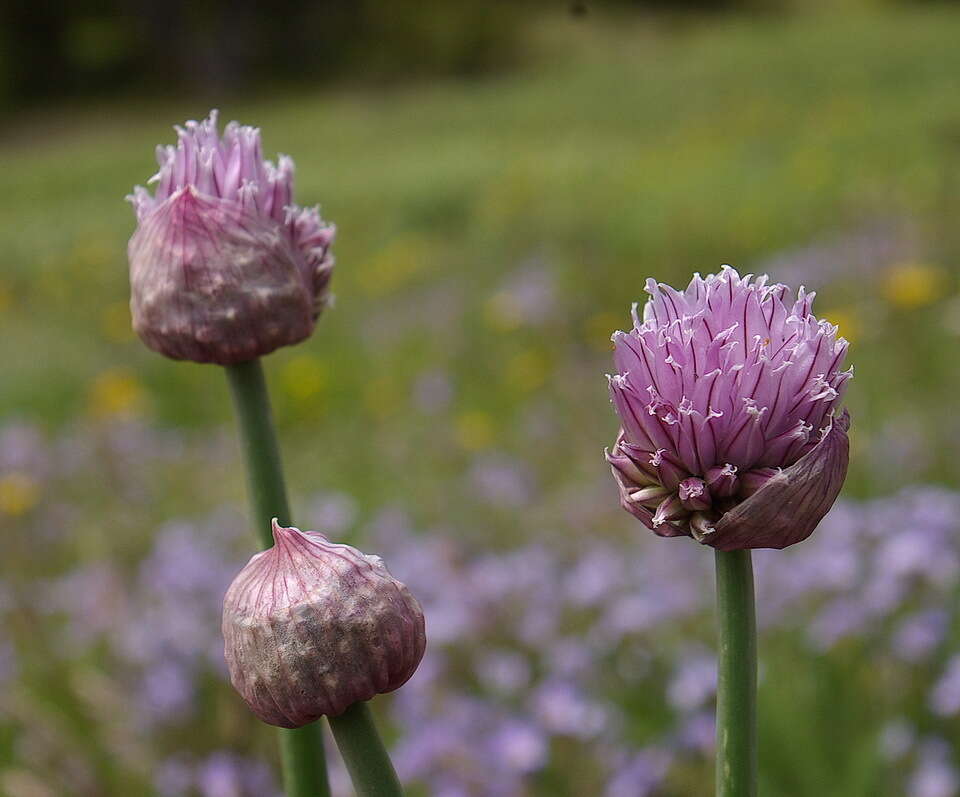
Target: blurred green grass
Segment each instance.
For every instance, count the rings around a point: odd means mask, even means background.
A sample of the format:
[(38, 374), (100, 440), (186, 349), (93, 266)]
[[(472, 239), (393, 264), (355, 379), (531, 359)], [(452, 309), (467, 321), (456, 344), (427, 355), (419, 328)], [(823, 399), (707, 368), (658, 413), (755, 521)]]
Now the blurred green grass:
[[(523, 350), (544, 373), (531, 390), (579, 419), (571, 445), (593, 447), (611, 435), (611, 417), (605, 409), (603, 340), (640, 295), (646, 275), (673, 281), (726, 262), (745, 267), (780, 250), (876, 217), (908, 217), (930, 231), (958, 208), (943, 192), (944, 163), (960, 159), (951, 131), (960, 126), (957, 85), (959, 13), (942, 8), (859, 17), (803, 17), (787, 22), (731, 20), (673, 30), (637, 23), (556, 21), (540, 33), (542, 59), (517, 77), (389, 91), (299, 92), (223, 107), (223, 115), (262, 125), (268, 149), (295, 155), (300, 202), (317, 202), (338, 226), (336, 304), (308, 345), (270, 359), (292, 389), (279, 398), (283, 420), (347, 451), (374, 429), (382, 441), (402, 415), (411, 378), (423, 367), (444, 367), (457, 377), (457, 406), (491, 418), (489, 438), (509, 446), (509, 421), (522, 396), (506, 382), (510, 357)], [(127, 334), (125, 241), (134, 224), (122, 196), (153, 172), (152, 146), (173, 140), (169, 124), (208, 110), (168, 101), (35, 114), (8, 128), (0, 150), (0, 242), (4, 377), (0, 386), (0, 414), (33, 416), (57, 426), (89, 411), (99, 375), (116, 368), (141, 384), (147, 410), (165, 424), (210, 424), (225, 418), (224, 391), (215, 370), (162, 362)], [(926, 312), (875, 313), (882, 321), (859, 329), (852, 356), (860, 371), (851, 396), (861, 434), (879, 422), (890, 405), (916, 407), (933, 416), (958, 386), (950, 368), (954, 342)], [(543, 257), (561, 283), (562, 310), (546, 329), (490, 323), (487, 301), (504, 275), (530, 257)], [(820, 308), (860, 311), (869, 303), (883, 304), (882, 281), (847, 281), (839, 262), (821, 293)], [(929, 252), (949, 274), (948, 290), (955, 289), (953, 252)], [(296, 387), (298, 362), (309, 385)]]

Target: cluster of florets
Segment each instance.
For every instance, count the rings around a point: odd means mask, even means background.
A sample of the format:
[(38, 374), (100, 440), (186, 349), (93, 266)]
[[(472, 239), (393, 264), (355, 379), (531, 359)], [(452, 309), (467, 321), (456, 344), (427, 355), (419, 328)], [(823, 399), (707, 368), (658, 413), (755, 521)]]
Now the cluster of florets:
[(263, 158), (259, 129), (230, 122), (219, 136), (216, 110), (206, 120), (177, 127), (178, 144), (156, 148), (160, 169), (149, 182), (157, 184), (154, 196), (138, 185), (130, 197), (140, 224), (129, 245), (133, 326), (149, 346), (172, 358), (228, 364), (254, 358), (280, 347), (301, 341), (312, 333), (316, 317), (329, 300), (334, 228), (321, 221), (317, 208), (302, 208), (293, 203), (293, 160), (281, 155), (276, 165)]
[[(812, 315), (813, 294), (800, 289), (792, 303), (787, 286), (741, 275), (726, 265), (719, 274), (695, 277), (683, 293), (649, 279), (645, 290), (651, 295), (640, 318), (634, 305), (634, 330), (614, 333), (616, 373), (609, 378), (611, 396), (623, 426), (609, 459), (618, 483), (623, 506), (661, 536), (691, 535), (718, 548), (781, 547), (807, 537), (836, 497), (846, 471), (846, 418), (834, 414), (852, 370), (842, 370), (847, 344), (833, 325)], [(738, 508), (762, 491), (763, 499), (753, 499), (749, 513)], [(769, 526), (774, 506), (784, 520)]]

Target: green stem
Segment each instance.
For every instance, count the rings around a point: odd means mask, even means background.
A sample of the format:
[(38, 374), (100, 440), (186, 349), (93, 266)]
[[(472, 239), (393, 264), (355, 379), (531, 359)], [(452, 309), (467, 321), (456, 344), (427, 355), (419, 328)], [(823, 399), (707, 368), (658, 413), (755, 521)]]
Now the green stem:
[(757, 654), (755, 601), (751, 553), (748, 549), (728, 552), (716, 551), (716, 577), (719, 650), (718, 660), (716, 797), (757, 797), (757, 722), (756, 718)]
[[(289, 525), (291, 521), (279, 452), (264, 375), (259, 359), (225, 367), (238, 419), (247, 471), (249, 490), (256, 530), (261, 546), (266, 549), (273, 545), (271, 521), (276, 516), (281, 524)], [(328, 797), (330, 793), (324, 756), (322, 726), (317, 722), (297, 729), (278, 729), (286, 797)]]
[(402, 789), (391, 762), (373, 721), (370, 710), (365, 702), (359, 702), (352, 705), (340, 716), (328, 718), (336, 742), (345, 762), (358, 797), (402, 797)]

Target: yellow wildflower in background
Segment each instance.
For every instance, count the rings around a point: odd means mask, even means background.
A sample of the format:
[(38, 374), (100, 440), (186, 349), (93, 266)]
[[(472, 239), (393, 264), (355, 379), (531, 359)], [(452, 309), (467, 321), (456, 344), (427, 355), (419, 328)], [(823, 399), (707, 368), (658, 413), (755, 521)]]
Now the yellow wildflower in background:
[(107, 341), (115, 343), (125, 343), (135, 338), (132, 326), (130, 309), (127, 301), (109, 303), (102, 311), (100, 315), (100, 326), (103, 336)]
[(36, 481), (25, 473), (14, 471), (0, 477), (0, 513), (13, 517), (23, 515), (35, 506), (39, 500), (40, 488)]
[(407, 235), (394, 240), (356, 270), (356, 277), (362, 289), (370, 296), (382, 296), (390, 294), (405, 286), (423, 272), (429, 265), (433, 258), (434, 248), (429, 240), (419, 236)]
[(392, 414), (398, 407), (402, 399), (395, 384), (388, 376), (379, 376), (365, 382), (364, 386), (363, 397), (364, 404), (369, 413), (379, 420), (383, 420)]
[(904, 263), (893, 266), (887, 271), (882, 286), (883, 295), (887, 302), (898, 308), (908, 310), (918, 308), (931, 303), (941, 294), (945, 280), (945, 273), (941, 267), (920, 263)]
[(628, 329), (632, 327), (632, 322), (629, 317), (624, 314), (616, 314), (609, 311), (605, 311), (589, 317), (584, 324), (584, 336), (589, 344), (600, 351), (610, 351), (614, 348), (611, 336), (611, 330), (620, 329)]
[(325, 389), (329, 382), (329, 376), (325, 365), (316, 357), (309, 355), (299, 355), (286, 362), (281, 370), (280, 379), (282, 389), (293, 399), (300, 402), (310, 401), (318, 397)]
[(107, 417), (139, 414), (143, 409), (145, 401), (143, 388), (137, 379), (126, 369), (109, 369), (98, 375), (93, 382), (88, 393), (88, 403), (90, 414), (96, 417)]
[(504, 371), (507, 385), (522, 392), (528, 392), (534, 390), (543, 385), (549, 375), (549, 364), (543, 353), (535, 350), (519, 351), (507, 360)]
[(860, 339), (863, 329), (863, 322), (856, 308), (852, 307), (840, 307), (822, 311), (822, 317), (838, 327), (839, 335), (852, 342)]
[(103, 234), (94, 234), (75, 241), (71, 249), (68, 260), (71, 270), (84, 275), (95, 274), (101, 271), (105, 264), (112, 264), (117, 258), (116, 248), (110, 236)]
[(492, 420), (487, 413), (475, 410), (462, 412), (456, 419), (454, 428), (456, 440), (463, 448), (469, 451), (477, 451), (488, 447), (492, 444), (494, 435), (494, 428)]

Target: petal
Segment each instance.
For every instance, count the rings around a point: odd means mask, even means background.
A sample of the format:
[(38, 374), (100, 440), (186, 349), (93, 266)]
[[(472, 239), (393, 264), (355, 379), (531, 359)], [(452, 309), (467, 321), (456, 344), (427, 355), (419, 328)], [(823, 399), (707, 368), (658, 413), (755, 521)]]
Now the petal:
[(723, 515), (708, 539), (708, 544), (720, 550), (732, 550), (752, 548), (783, 548), (807, 539), (836, 500), (846, 475), (849, 457), (848, 425), (850, 415), (845, 411), (835, 418), (819, 443), (797, 462), (771, 478), (753, 495)]
[(650, 529), (657, 531), (653, 524), (653, 512), (639, 503), (631, 500), (631, 493), (637, 489), (636, 485), (626, 480), (621, 472), (613, 465), (611, 465), (611, 471), (616, 482), (618, 489), (621, 507), (638, 519), (646, 526)]

